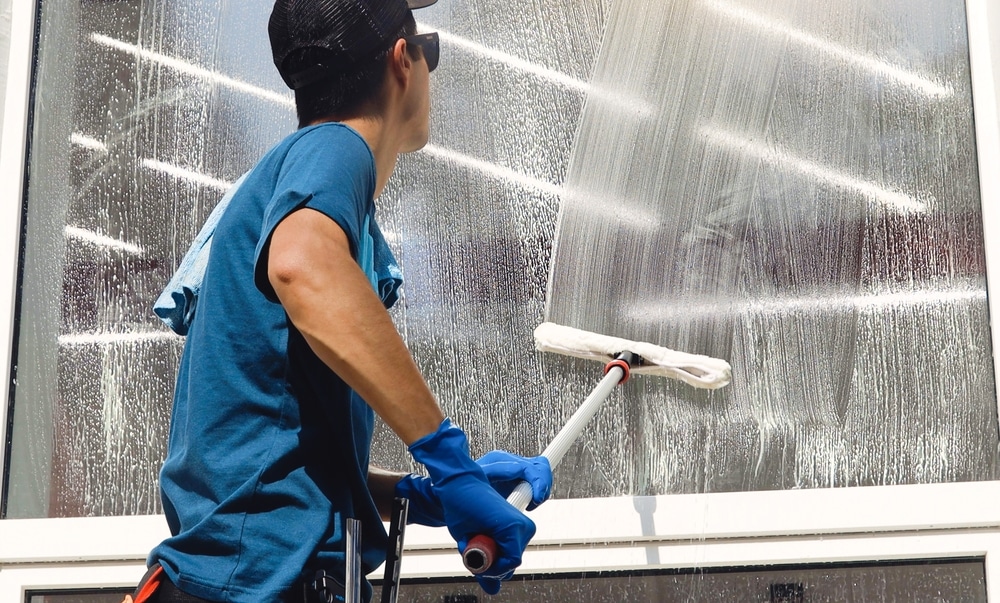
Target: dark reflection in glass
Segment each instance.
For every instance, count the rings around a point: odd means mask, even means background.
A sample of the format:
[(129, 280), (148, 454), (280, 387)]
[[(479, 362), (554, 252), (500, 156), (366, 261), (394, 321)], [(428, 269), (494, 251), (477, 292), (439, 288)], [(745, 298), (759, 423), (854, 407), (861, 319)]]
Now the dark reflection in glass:
[(131, 590), (118, 590), (109, 589), (97, 591), (77, 592), (56, 591), (47, 593), (29, 593), (26, 600), (27, 603), (120, 603), (126, 594), (131, 594)]
[[(985, 567), (981, 559), (964, 559), (913, 561), (861, 565), (827, 564), (798, 567), (752, 568), (669, 571), (615, 572), (565, 575), (535, 575), (517, 576), (504, 584), (500, 594), (491, 597), (483, 594), (472, 580), (404, 580), (399, 593), (399, 603), (549, 603), (555, 601), (589, 603), (616, 601), (659, 603), (675, 602), (822, 603), (941, 601), (986, 602)], [(126, 591), (108, 590), (86, 594), (31, 593), (27, 603), (119, 603)], [(376, 583), (374, 600), (378, 600), (379, 587)]]
[(412, 603), (522, 603), (562, 601), (597, 602), (619, 601), (659, 603), (673, 602), (822, 603), (940, 601), (987, 602), (983, 559), (964, 560), (914, 561), (885, 564), (857, 565), (832, 564), (798, 567), (722, 569), (699, 570), (590, 573), (581, 575), (519, 576), (505, 583), (499, 595), (491, 597), (482, 594), (475, 582), (466, 581), (447, 583), (431, 580), (405, 582), (400, 591), (400, 600)]

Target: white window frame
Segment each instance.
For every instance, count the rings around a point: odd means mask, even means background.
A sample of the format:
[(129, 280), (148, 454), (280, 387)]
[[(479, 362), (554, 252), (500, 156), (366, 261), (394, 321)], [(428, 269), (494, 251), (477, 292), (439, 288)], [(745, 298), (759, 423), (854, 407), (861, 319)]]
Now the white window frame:
[[(579, 571), (762, 566), (769, 565), (983, 557), (990, 600), (1000, 601), (1000, 489), (1000, 481), (988, 482), (551, 501), (533, 513), (539, 531), (525, 555), (522, 573), (574, 573)], [(0, 601), (22, 601), (31, 590), (129, 587), (143, 574), (145, 556), (168, 532), (162, 515), (131, 517), (0, 520)], [(0, 371), (5, 384), (0, 391), (0, 442), (5, 442), (10, 389), (17, 271), (37, 0), (14, 1), (3, 118), (0, 131)], [(1000, 291), (1000, 5), (987, 0), (966, 0), (967, 8), (978, 157), (982, 197), (989, 290)], [(402, 570), (404, 577), (445, 577), (466, 575), (446, 530), (409, 526)], [(988, 295), (992, 316), (1000, 316), (1000, 296)], [(992, 330), (993, 350), (1000, 350), (1000, 324)], [(0, 467), (6, 450), (0, 445)], [(1000, 362), (995, 362), (999, 385)]]
[(15, 2), (11, 5), (11, 26), (3, 117), (0, 123), (0, 374), (3, 378), (0, 396), (0, 472), (5, 465), (8, 398), (10, 394), (12, 356), (18, 263), (22, 217), (22, 194), (25, 171), (25, 150), (30, 93), (31, 64), (33, 53), (36, 0)]
[[(1000, 515), (996, 501), (1000, 495), (1000, 482), (971, 483), (593, 499), (550, 501), (531, 514), (539, 529), (524, 557), (521, 573), (570, 574), (586, 571), (618, 571), (678, 568), (735, 568), (774, 565), (983, 557), (990, 600), (1000, 599)], [(0, 601), (22, 601), (30, 590), (129, 587), (144, 573), (146, 554), (168, 533), (162, 516), (71, 518), (0, 521)], [(404, 579), (467, 576), (446, 530), (409, 526), (401, 571)], [(382, 578), (380, 569), (370, 577)]]

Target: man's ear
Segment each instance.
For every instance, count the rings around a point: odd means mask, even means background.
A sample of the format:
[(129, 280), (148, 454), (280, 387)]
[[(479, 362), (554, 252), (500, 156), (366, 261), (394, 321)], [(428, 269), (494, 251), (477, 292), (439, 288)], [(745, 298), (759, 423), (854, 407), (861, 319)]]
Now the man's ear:
[(398, 80), (400, 84), (405, 86), (408, 82), (413, 66), (413, 59), (407, 51), (407, 43), (402, 39), (398, 39), (393, 47), (389, 57), (390, 69), (392, 76)]

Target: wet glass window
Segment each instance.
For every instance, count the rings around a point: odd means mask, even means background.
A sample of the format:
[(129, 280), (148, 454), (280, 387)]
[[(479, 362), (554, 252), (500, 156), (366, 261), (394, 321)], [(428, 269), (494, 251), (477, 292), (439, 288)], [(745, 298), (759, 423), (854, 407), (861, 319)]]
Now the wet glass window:
[[(733, 385), (708, 393), (658, 379), (635, 380), (619, 403), (609, 407), (575, 470), (601, 492), (649, 494), (889, 485), (997, 479), (997, 401), (988, 316), (981, 204), (971, 97), (965, 5), (962, 1), (847, 0), (835, 6), (792, 0), (696, 0), (670, 3), (668, 10), (640, 0), (623, 0), (611, 9), (564, 185), (546, 317), (554, 322), (731, 361)], [(545, 381), (570, 387), (582, 378), (576, 364), (546, 361)]]
[(696, 571), (649, 571), (593, 573), (578, 575), (517, 576), (504, 584), (500, 593), (492, 597), (483, 595), (475, 582), (455, 582), (415, 581), (401, 585), (399, 599), (414, 603), (540, 603), (552, 601), (577, 601), (584, 602), (627, 601), (655, 603), (670, 601), (701, 602), (737, 601), (751, 603), (848, 603), (874, 601), (888, 603), (910, 601), (948, 601), (987, 602), (983, 559), (954, 560), (903, 562), (875, 565), (843, 565), (831, 564), (797, 567), (751, 568), (719, 568)]

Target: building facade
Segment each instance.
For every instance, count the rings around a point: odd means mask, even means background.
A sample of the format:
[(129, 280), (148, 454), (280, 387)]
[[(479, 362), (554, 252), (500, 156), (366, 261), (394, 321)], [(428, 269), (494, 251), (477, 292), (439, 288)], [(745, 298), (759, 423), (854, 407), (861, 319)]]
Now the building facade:
[[(420, 13), (420, 29), (441, 33), (442, 62), (433, 76), (430, 145), (403, 158), (377, 209), (404, 271), (405, 295), (392, 314), (431, 386), (480, 454), (498, 446), (529, 455), (541, 451), (600, 378), (600, 365), (534, 351), (532, 329), (543, 320), (726, 359), (733, 365), (733, 384), (711, 393), (655, 377), (636, 377), (618, 389), (557, 469), (554, 499), (532, 514), (539, 528), (519, 576), (494, 600), (764, 600), (1000, 600), (1000, 427), (994, 354), (1000, 334), (989, 318), (1000, 313), (1000, 7), (988, 0), (769, 0), (520, 0), (504, 4), (444, 0)], [(145, 554), (166, 534), (155, 477), (165, 450), (173, 377), (184, 341), (160, 324), (150, 308), (215, 203), (258, 156), (295, 128), (294, 103), (272, 67), (266, 34), (269, 0), (0, 0), (0, 324), (2, 515), (0, 522), (0, 601), (112, 601), (143, 574)], [(457, 601), (477, 595), (445, 530), (413, 528), (407, 531), (403, 601)], [(373, 460), (388, 468), (417, 470), (399, 442), (380, 428)]]

